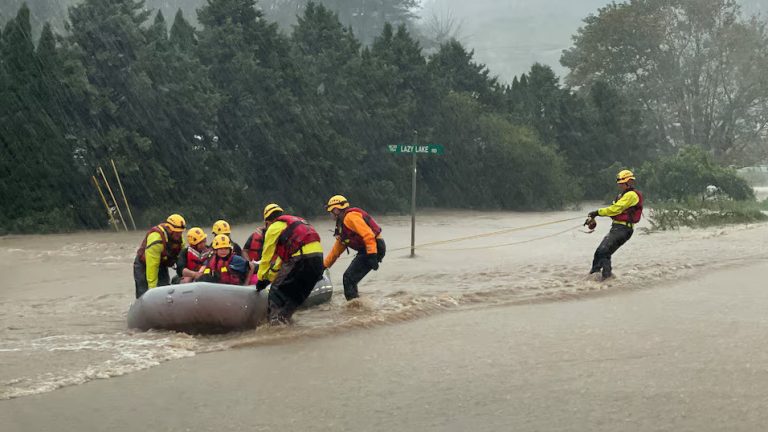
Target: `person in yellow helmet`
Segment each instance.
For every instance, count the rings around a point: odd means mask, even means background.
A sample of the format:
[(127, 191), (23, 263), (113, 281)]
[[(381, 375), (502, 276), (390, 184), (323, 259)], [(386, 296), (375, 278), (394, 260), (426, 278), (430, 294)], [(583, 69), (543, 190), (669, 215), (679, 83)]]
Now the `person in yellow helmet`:
[[(223, 234), (227, 235), (231, 239), (231, 231), (232, 233), (231, 225), (227, 221), (223, 220), (217, 220), (213, 225), (212, 229), (213, 237)], [(238, 255), (242, 255), (242, 249), (240, 245), (233, 241), (232, 240), (232, 245), (234, 252)]]
[(180, 214), (172, 214), (162, 223), (150, 229), (146, 234), (136, 253), (133, 267), (137, 299), (149, 289), (170, 284), (170, 278), (168, 269), (176, 264), (179, 255), (183, 247), (183, 233), (186, 227), (186, 222)]
[(231, 239), (225, 234), (219, 234), (214, 239), (212, 246), (214, 253), (206, 263), (202, 271), (203, 275), (198, 280), (232, 285), (244, 285), (251, 270), (249, 262), (241, 256), (234, 253)]
[(595, 218), (599, 216), (612, 218), (612, 225), (610, 231), (604, 238), (595, 252), (590, 274), (601, 273), (603, 280), (612, 277), (612, 266), (611, 259), (613, 254), (632, 237), (635, 225), (641, 220), (644, 200), (642, 193), (635, 188), (636, 178), (631, 170), (623, 170), (618, 173), (616, 181), (620, 192), (611, 205), (588, 213), (588, 218), (586, 224), (592, 224)]
[[(258, 280), (256, 287), (258, 291), (265, 289), (270, 283), (270, 278), (274, 278), (271, 282), (271, 286), (268, 299), (270, 324), (283, 324), (290, 323), (293, 313), (307, 298), (315, 285), (321, 278), (324, 270), (323, 261), (323, 253), (319, 235), (307, 221), (301, 218), (285, 214), (278, 204), (268, 204), (264, 210), (264, 218), (267, 228), (264, 238), (262, 254), (257, 274)], [(272, 272), (273, 262), (281, 264), (276, 276)], [(279, 259), (273, 260), (276, 255)]]
[(386, 250), (386, 245), (381, 235), (382, 229), (372, 217), (362, 209), (351, 207), (347, 199), (341, 195), (335, 195), (327, 201), (326, 209), (336, 221), (334, 236), (336, 240), (330, 253), (324, 260), (324, 268), (331, 268), (340, 255), (349, 248), (355, 250), (357, 254), (343, 275), (343, 282), (345, 298), (351, 300), (358, 297), (358, 283), (372, 270), (378, 270), (379, 264), (384, 258)]
[(187, 231), (187, 242), (188, 246), (182, 250), (177, 261), (176, 269), (178, 278), (180, 283), (188, 283), (193, 281), (202, 276), (202, 268), (205, 262), (210, 258), (212, 251), (208, 247), (205, 241), (207, 237), (202, 228), (198, 227), (193, 227)]

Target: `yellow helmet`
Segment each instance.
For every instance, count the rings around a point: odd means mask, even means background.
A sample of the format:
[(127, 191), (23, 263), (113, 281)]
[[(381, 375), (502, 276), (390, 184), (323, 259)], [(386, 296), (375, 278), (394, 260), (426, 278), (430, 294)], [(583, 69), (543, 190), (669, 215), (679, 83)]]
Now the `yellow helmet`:
[(232, 244), (229, 236), (224, 234), (220, 234), (215, 237), (213, 241), (212, 248), (215, 249), (232, 248)]
[(628, 170), (621, 170), (617, 175), (617, 180), (616, 178), (617, 183), (621, 184), (629, 182), (631, 180), (635, 180), (635, 177), (632, 171)]
[(275, 213), (276, 212), (283, 212), (283, 210), (279, 205), (275, 203), (272, 203), (267, 205), (264, 209), (264, 220), (267, 221), (271, 215)]
[(177, 214), (171, 214), (166, 220), (167, 225), (168, 223), (169, 229), (173, 232), (184, 232), (186, 225), (185, 219), (181, 215)]
[(214, 235), (225, 234), (231, 234), (231, 227), (229, 223), (227, 221), (223, 220), (218, 220), (213, 224), (212, 231)]
[(326, 206), (326, 211), (330, 212), (334, 209), (345, 209), (349, 207), (349, 202), (344, 196), (340, 195), (335, 195), (330, 198)]
[(190, 246), (195, 246), (202, 242), (206, 240), (207, 236), (205, 232), (201, 228), (197, 227), (192, 227), (187, 233), (187, 239)]

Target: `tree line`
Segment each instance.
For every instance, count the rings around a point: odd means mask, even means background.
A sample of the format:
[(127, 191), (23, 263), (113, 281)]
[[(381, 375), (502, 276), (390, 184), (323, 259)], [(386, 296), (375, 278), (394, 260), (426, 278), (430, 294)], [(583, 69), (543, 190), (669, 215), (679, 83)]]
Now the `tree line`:
[[(461, 43), (450, 39), (429, 55), (405, 25), (384, 24), (368, 44), (332, 10), (318, 3), (307, 2), (288, 33), (263, 15), (253, 0), (208, 0), (197, 12), (195, 28), (180, 9), (169, 23), (161, 11), (147, 10), (141, 0), (86, 0), (70, 8), (65, 33), (57, 34), (48, 23), (34, 42), (28, 7), (22, 6), (0, 33), (0, 200), (0, 230), (14, 232), (58, 231), (106, 226), (106, 218), (90, 176), (113, 158), (119, 167), (128, 198), (143, 225), (155, 222), (172, 210), (184, 214), (190, 222), (216, 219), (257, 220), (264, 204), (276, 200), (289, 209), (307, 216), (319, 214), (325, 198), (338, 192), (375, 212), (400, 212), (409, 208), (410, 160), (386, 153), (389, 144), (411, 143), (416, 130), (420, 141), (444, 144), (447, 155), (420, 159), (419, 202), (429, 206), (488, 209), (556, 209), (584, 198), (603, 198), (618, 167), (633, 167), (678, 151), (677, 135), (667, 133), (668, 102), (641, 96), (647, 86), (603, 72), (587, 50), (602, 51), (603, 45), (591, 46), (590, 32), (607, 19), (614, 19), (612, 5), (587, 20), (563, 62), (573, 70), (565, 87), (548, 66), (537, 64), (510, 83), (499, 82)], [(691, 135), (690, 143), (712, 149), (742, 142), (744, 118), (758, 118), (756, 110), (730, 110), (736, 121), (725, 134)], [(701, 123), (694, 105), (689, 112), (673, 111)], [(655, 88), (657, 99), (677, 88)], [(753, 47), (768, 47), (752, 32)], [(747, 76), (748, 68), (742, 67), (733, 76)], [(716, 157), (737, 153), (717, 150)]]

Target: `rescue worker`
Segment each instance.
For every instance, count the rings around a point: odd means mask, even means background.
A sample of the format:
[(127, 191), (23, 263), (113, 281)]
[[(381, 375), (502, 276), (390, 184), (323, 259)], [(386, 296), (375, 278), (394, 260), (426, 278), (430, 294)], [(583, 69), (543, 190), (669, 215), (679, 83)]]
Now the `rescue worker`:
[[(212, 231), (214, 237), (219, 235), (224, 234), (231, 238), (231, 226), (227, 221), (223, 220), (218, 220), (213, 224)], [(232, 241), (233, 250), (237, 255), (242, 256), (242, 250), (240, 246), (236, 242)]]
[[(323, 276), (323, 253), (319, 235), (307, 221), (301, 218), (285, 214), (278, 204), (268, 204), (264, 210), (264, 217), (267, 228), (265, 235), (263, 250), (257, 274), (258, 282), (256, 286), (258, 291), (265, 289), (273, 278), (269, 294), (269, 318), (271, 324), (288, 324), (294, 312), (307, 298), (315, 285)], [(270, 270), (275, 265), (281, 265), (274, 277)], [(273, 260), (276, 255), (280, 259), (274, 263)]]
[(241, 256), (234, 253), (231, 239), (225, 233), (215, 236), (212, 246), (214, 253), (206, 263), (202, 271), (203, 274), (200, 279), (202, 281), (233, 285), (243, 285), (250, 270), (250, 265), (247, 260)]
[(644, 200), (642, 193), (635, 189), (635, 177), (631, 170), (623, 170), (618, 173), (616, 181), (620, 192), (611, 205), (588, 213), (588, 218), (586, 224), (598, 216), (609, 217), (613, 220), (611, 228), (595, 252), (590, 274), (601, 272), (602, 280), (612, 277), (611, 257), (618, 249), (632, 237), (634, 226), (641, 220)]
[(211, 251), (208, 247), (205, 241), (207, 237), (202, 228), (194, 227), (187, 231), (187, 242), (188, 246), (182, 250), (177, 262), (176, 269), (180, 284), (192, 282), (202, 276), (202, 268), (204, 264), (211, 256)]
[[(250, 262), (253, 267), (258, 266), (262, 254), (264, 238), (264, 235), (266, 231), (266, 227), (258, 227), (248, 238), (244, 244), (242, 254), (242, 256)], [(248, 276), (250, 286), (258, 284), (258, 276), (256, 272), (254, 272)], [(273, 263), (272, 270), (275, 271), (280, 267)]]
[(251, 261), (260, 261), (262, 253), (264, 240), (264, 235), (266, 231), (266, 227), (259, 227), (251, 234), (243, 245), (242, 254), (243, 257)]
[(351, 207), (347, 199), (340, 195), (335, 195), (327, 201), (326, 210), (335, 218), (336, 224), (334, 235), (336, 240), (329, 255), (325, 257), (324, 268), (330, 268), (342, 253), (349, 248), (355, 250), (357, 254), (343, 275), (344, 296), (348, 301), (358, 297), (358, 283), (372, 270), (378, 270), (379, 264), (385, 256), (386, 246), (381, 234), (381, 228), (371, 216), (362, 209)]
[(154, 227), (148, 231), (137, 251), (133, 266), (136, 292), (136, 299), (142, 296), (147, 290), (160, 286), (170, 285), (170, 278), (168, 269), (176, 263), (183, 246), (183, 239), (182, 235), (185, 229), (186, 223), (183, 217), (178, 214), (172, 214), (162, 223)]

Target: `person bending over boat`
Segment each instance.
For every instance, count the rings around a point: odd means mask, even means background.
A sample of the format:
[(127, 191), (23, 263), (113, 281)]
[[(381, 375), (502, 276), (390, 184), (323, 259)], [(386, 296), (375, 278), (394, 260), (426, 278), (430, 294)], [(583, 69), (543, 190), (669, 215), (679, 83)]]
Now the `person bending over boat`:
[(307, 298), (316, 284), (323, 276), (323, 252), (318, 233), (306, 220), (298, 217), (284, 214), (283, 210), (278, 204), (270, 204), (265, 207), (264, 218), (267, 226), (258, 273), (257, 291), (264, 290), (270, 283), (273, 267), (273, 256), (279, 257), (280, 269), (274, 277), (269, 294), (269, 318), (271, 324), (289, 324), (293, 313)]

